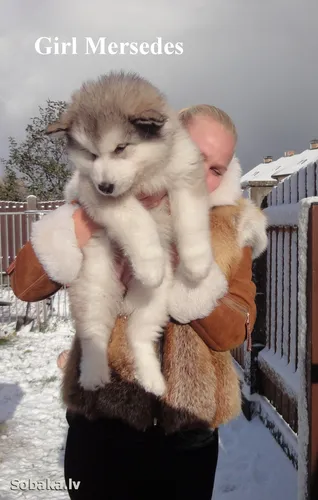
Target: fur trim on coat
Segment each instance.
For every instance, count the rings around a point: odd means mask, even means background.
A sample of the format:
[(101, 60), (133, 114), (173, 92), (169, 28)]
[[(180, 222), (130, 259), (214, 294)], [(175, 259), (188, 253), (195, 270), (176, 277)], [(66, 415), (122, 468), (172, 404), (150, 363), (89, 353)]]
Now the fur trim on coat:
[[(85, 391), (79, 384), (79, 365), (81, 353), (78, 339), (74, 339), (65, 370), (63, 384), (63, 399), (68, 408), (91, 419), (103, 416), (122, 419), (134, 427), (141, 430), (151, 426), (155, 417), (167, 433), (190, 427), (209, 427), (216, 428), (238, 416), (241, 409), (239, 382), (230, 352), (216, 352), (211, 350), (189, 325), (177, 325), (170, 322), (163, 335), (162, 363), (163, 373), (167, 383), (167, 392), (163, 398), (157, 399), (151, 394), (146, 392), (136, 381), (132, 356), (125, 335), (125, 318), (119, 318), (113, 331), (108, 351), (109, 363), (112, 370), (112, 381), (103, 388), (96, 391)], [(252, 246), (254, 258), (258, 256), (265, 250), (267, 244), (265, 215), (249, 200), (239, 199), (233, 206), (217, 206), (211, 212), (211, 226), (214, 256), (217, 263), (225, 275), (230, 278), (238, 267), (244, 246)]]

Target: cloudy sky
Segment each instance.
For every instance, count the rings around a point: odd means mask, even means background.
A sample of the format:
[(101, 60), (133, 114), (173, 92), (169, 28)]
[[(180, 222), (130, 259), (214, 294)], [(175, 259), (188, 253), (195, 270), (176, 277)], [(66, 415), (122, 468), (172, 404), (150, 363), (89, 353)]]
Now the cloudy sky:
[[(219, 106), (229, 113), (237, 125), (239, 136), (238, 155), (246, 172), (268, 155), (278, 158), (287, 150), (303, 151), (318, 134), (318, 85), (317, 40), (318, 0), (186, 0), (53, 0), (0, 0), (0, 157), (7, 157), (9, 134), (21, 140), (30, 117), (35, 116), (40, 105), (45, 105), (46, 99), (67, 100), (74, 89), (78, 88), (82, 81), (113, 69), (135, 70), (150, 80), (165, 92), (171, 104), (176, 108), (204, 102)], [(163, 42), (183, 42), (183, 55), (85, 55), (84, 37), (106, 37), (106, 42), (154, 42), (160, 36)], [(76, 37), (79, 45), (77, 55), (38, 55), (35, 49), (35, 40), (40, 37), (55, 37), (67, 42)]]

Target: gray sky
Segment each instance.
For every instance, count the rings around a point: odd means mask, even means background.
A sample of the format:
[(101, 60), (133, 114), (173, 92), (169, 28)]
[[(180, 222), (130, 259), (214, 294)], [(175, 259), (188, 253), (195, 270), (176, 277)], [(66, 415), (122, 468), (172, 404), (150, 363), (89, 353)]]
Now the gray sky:
[[(45, 105), (46, 99), (67, 100), (72, 92), (85, 80), (114, 69), (134, 70), (150, 80), (165, 92), (171, 104), (176, 108), (204, 102), (219, 106), (229, 113), (235, 122), (239, 133), (238, 155), (245, 171), (250, 170), (267, 155), (282, 156), (285, 150), (294, 149), (298, 152), (308, 148), (310, 140), (318, 136), (318, 87), (317, 40), (318, 0), (166, 0), (85, 0), (31, 0), (0, 0), (0, 157), (7, 157), (9, 135), (22, 140), (29, 118), (37, 114), (38, 105)], [(55, 55), (41, 56), (35, 52), (34, 41), (40, 36), (59, 37), (60, 41), (69, 41), (73, 35), (80, 42), (86, 37), (106, 37), (108, 42), (154, 42), (158, 36), (165, 42), (183, 42), (183, 55), (86, 55), (80, 47), (77, 55)]]

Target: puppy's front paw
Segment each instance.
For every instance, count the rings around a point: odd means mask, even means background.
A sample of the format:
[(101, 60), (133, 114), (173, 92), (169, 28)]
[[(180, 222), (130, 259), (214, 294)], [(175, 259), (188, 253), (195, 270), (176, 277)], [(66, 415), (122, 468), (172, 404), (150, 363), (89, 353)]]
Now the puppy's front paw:
[(213, 259), (211, 247), (208, 245), (199, 245), (197, 246), (193, 246), (186, 248), (181, 252), (180, 259), (180, 269), (182, 273), (188, 280), (192, 282), (196, 282), (206, 278), (210, 270)]
[(207, 317), (217, 305), (217, 301), (227, 293), (228, 287), (227, 279), (220, 269), (217, 264), (213, 264), (207, 277), (194, 286), (177, 273), (169, 293), (169, 313), (172, 318), (183, 324), (202, 318)]
[(133, 262), (133, 266), (136, 278), (144, 285), (147, 287), (154, 288), (159, 287), (162, 283), (164, 277), (165, 265), (164, 251), (160, 248), (156, 248), (152, 250), (148, 248), (147, 252), (143, 256), (143, 258), (135, 258)]
[(106, 356), (104, 356), (104, 359), (102, 359), (97, 362), (91, 363), (91, 361), (84, 358), (82, 358), (80, 366), (80, 373), (79, 382), (83, 389), (93, 391), (99, 388), (103, 387), (110, 382), (110, 370), (106, 360)]

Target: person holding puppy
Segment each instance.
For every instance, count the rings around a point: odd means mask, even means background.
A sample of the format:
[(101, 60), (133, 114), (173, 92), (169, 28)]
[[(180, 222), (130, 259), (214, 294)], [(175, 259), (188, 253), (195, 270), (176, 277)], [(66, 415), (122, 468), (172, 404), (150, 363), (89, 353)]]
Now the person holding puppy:
[[(255, 294), (256, 288), (252, 280), (252, 261), (266, 249), (266, 221), (262, 213), (250, 203), (241, 199), (239, 163), (234, 156), (237, 139), (236, 129), (230, 117), (220, 109), (207, 105), (199, 105), (180, 111), (180, 119), (202, 153), (211, 203), (211, 228), (214, 257), (228, 279), (228, 292), (206, 318), (192, 321), (186, 325), (179, 324), (172, 318), (165, 331), (159, 353), (168, 390), (162, 398), (157, 398), (140, 387), (135, 379), (131, 354), (124, 335), (126, 318), (119, 317), (114, 328), (109, 349), (109, 362), (112, 369), (112, 382), (97, 391), (85, 391), (79, 384), (80, 346), (74, 341), (70, 351), (62, 353), (58, 363), (63, 369), (63, 399), (67, 407), (68, 434), (65, 453), (65, 478), (80, 482), (79, 490), (69, 490), (70, 499), (134, 500), (170, 497), (176, 500), (211, 500), (218, 457), (218, 428), (238, 416), (241, 410), (240, 390), (230, 351), (246, 341), (251, 344), (251, 334), (256, 318)], [(64, 255), (63, 244), (57, 253), (55, 262), (48, 262), (44, 255), (35, 255), (32, 242), (28, 242), (17, 256), (11, 278), (13, 291), (22, 300), (37, 301), (53, 295), (59, 288), (59, 265)], [(98, 228), (88, 217), (83, 209), (75, 207), (69, 215), (69, 229), (79, 252)], [(152, 198), (142, 198), (141, 202), (150, 210), (162, 202), (164, 193)], [(240, 242), (242, 231), (250, 231), (250, 245), (243, 247)], [(127, 269), (123, 264), (120, 271), (124, 287), (130, 279)]]

